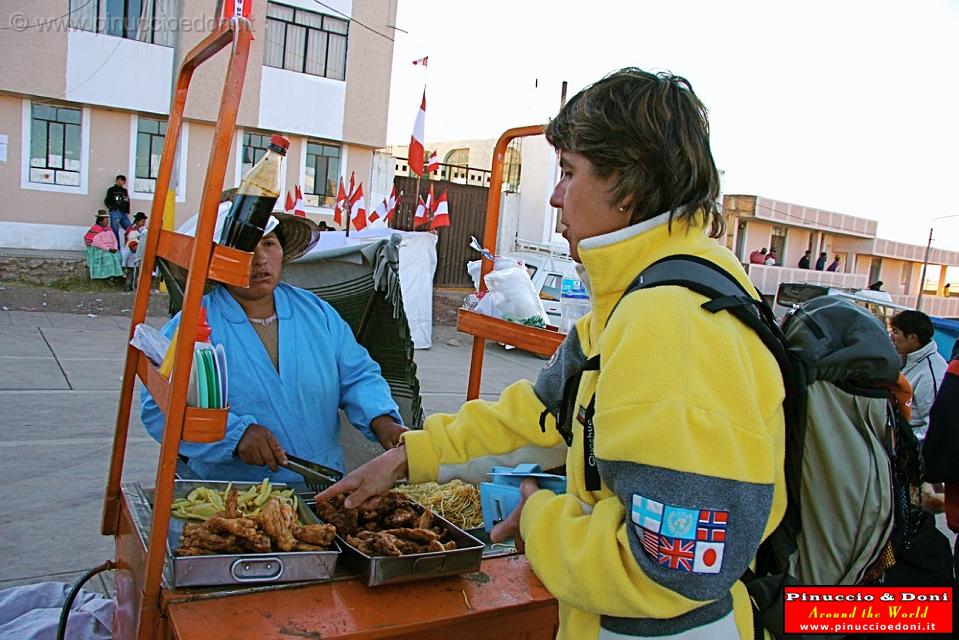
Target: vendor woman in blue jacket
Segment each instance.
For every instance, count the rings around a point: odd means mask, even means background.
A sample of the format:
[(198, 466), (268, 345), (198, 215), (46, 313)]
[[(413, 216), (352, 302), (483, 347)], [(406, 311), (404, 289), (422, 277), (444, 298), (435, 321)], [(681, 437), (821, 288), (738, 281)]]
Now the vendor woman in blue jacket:
[[(182, 442), (179, 452), (189, 459), (188, 465), (203, 479), (257, 481), (267, 476), (278, 482), (302, 481), (301, 477), (282, 468), (288, 452), (343, 471), (344, 455), (339, 443), (339, 408), (343, 409), (351, 423), (369, 439), (389, 448), (395, 445), (405, 428), (380, 369), (354, 337), (349, 326), (330, 305), (308, 291), (279, 282), (283, 263), (305, 254), (318, 238), (314, 224), (306, 218), (275, 213), (253, 254), (250, 283), (246, 288), (218, 284), (202, 299), (212, 331), (211, 342), (224, 344), (227, 361), (230, 412), (224, 439), (210, 444)], [(143, 423), (154, 439), (161, 440), (165, 418), (148, 391), (144, 390), (141, 397)], [(172, 336), (180, 319), (179, 313), (161, 329), (166, 336)]]

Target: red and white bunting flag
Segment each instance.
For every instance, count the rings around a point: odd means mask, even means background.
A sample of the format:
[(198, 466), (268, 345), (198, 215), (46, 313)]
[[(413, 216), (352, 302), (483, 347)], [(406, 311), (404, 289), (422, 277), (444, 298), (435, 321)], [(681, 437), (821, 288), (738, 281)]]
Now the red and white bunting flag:
[(347, 193), (349, 199), (352, 203), (356, 190), (355, 179), (355, 171), (353, 171), (350, 176), (349, 189)]
[(415, 120), (408, 153), (408, 164), (411, 171), (419, 176), (423, 176), (424, 162), (425, 124), (426, 107), (425, 94), (424, 88), (421, 104)]
[(427, 173), (432, 173), (439, 170), (439, 162), (436, 150), (434, 150), (430, 155), (426, 169)]
[(286, 197), (285, 205), (284, 209), (287, 213), (294, 209), (294, 201), (292, 193), (288, 190)]
[(382, 218), (385, 221), (387, 215), (388, 205), (385, 197), (374, 209), (369, 215), (368, 222), (371, 224)]
[(439, 197), (433, 212), (433, 218), (429, 228), (432, 230), (442, 227), (446, 227), (450, 226), (449, 214), (447, 198), (447, 193), (445, 190)]
[[(386, 220), (390, 220), (394, 217), (398, 200), (396, 193), (395, 185), (394, 184), (390, 195), (386, 202), (387, 202), (387, 212), (385, 216)], [(402, 191), (400, 195), (402, 196)]]
[(342, 211), (346, 208), (348, 199), (344, 184), (343, 178), (340, 176), (334, 211), (334, 223), (338, 225), (342, 225)]
[(425, 67), (429, 66), (428, 65), (428, 56), (424, 56), (426, 57), (412, 61), (413, 66), (414, 65), (421, 65)]
[(367, 226), (367, 218), (366, 214), (362, 183), (360, 183), (353, 194), (350, 199), (350, 222), (357, 231), (361, 230)]
[(299, 216), (306, 217), (305, 205), (301, 189), (299, 185), (296, 185), (295, 190), (296, 196), (293, 208), (293, 214)]
[(429, 220), (429, 214), (428, 209), (423, 200), (422, 196), (418, 196), (418, 204), (415, 211), (413, 221), (414, 228), (424, 224)]

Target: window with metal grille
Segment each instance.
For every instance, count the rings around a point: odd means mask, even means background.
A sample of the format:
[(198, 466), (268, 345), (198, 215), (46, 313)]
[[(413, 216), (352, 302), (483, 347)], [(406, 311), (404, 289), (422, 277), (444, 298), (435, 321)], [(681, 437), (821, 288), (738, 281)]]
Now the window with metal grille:
[(70, 0), (70, 13), (69, 24), (71, 28), (120, 37), (165, 46), (172, 46), (180, 17), (176, 14), (176, 0)]
[(336, 193), (337, 181), (340, 174), (340, 147), (313, 141), (308, 141), (306, 151), (304, 196), (305, 204), (312, 206), (334, 206)]
[[(134, 184), (134, 191), (142, 193), (154, 193), (156, 185), (167, 127), (167, 121), (142, 116), (138, 116), (137, 124), (136, 154)], [(171, 177), (175, 182), (176, 176), (176, 171)]]
[(82, 117), (81, 110), (67, 107), (33, 103), (31, 108), (30, 155), (30, 182), (80, 187), (82, 141), (81, 135)]
[(349, 21), (330, 16), (269, 2), (267, 6), (264, 65), (344, 81), (345, 75)]
[(446, 169), (447, 175), (443, 176), (441, 171), (440, 179), (444, 178), (450, 181), (462, 184), (468, 184), (468, 178), (469, 148), (459, 148), (449, 151), (446, 155), (443, 164), (449, 165), (440, 169)]

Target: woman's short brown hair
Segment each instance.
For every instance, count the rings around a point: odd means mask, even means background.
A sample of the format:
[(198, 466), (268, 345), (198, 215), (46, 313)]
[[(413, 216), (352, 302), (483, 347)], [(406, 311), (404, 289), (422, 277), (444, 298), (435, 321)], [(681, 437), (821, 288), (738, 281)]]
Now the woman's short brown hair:
[(685, 78), (667, 73), (654, 74), (635, 68), (625, 68), (610, 74), (574, 95), (546, 128), (546, 138), (556, 149), (580, 153), (588, 159), (599, 177), (615, 176), (611, 194), (613, 204), (629, 203), (631, 225), (668, 211), (672, 212), (671, 218), (690, 221), (700, 215), (710, 227), (710, 237), (720, 237), (726, 225), (717, 210), (719, 194), (719, 176), (710, 150), (707, 111)]

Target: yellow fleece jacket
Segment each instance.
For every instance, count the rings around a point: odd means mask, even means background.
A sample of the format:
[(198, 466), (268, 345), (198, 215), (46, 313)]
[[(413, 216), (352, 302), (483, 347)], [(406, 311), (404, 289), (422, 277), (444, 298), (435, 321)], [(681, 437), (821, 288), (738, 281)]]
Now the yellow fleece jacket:
[(537, 462), (547, 468), (564, 461), (569, 479), (565, 496), (542, 490), (527, 500), (520, 523), (531, 567), (560, 603), (560, 639), (629, 638), (671, 635), (694, 638), (753, 637), (749, 598), (738, 578), (753, 559), (759, 543), (776, 527), (785, 512), (783, 383), (778, 366), (757, 335), (727, 312), (711, 313), (699, 307), (706, 299), (683, 287), (666, 286), (637, 291), (624, 298), (610, 319), (613, 307), (639, 272), (664, 257), (685, 253), (709, 260), (735, 276), (750, 291), (754, 290), (736, 258), (697, 226), (674, 222), (670, 231), (666, 215), (580, 243), (579, 252), (589, 280), (593, 310), (576, 324), (583, 354), (600, 356), (601, 370), (584, 372), (577, 396), (577, 407), (586, 407), (595, 393), (594, 451), (602, 483), (599, 491), (587, 491), (584, 478), (583, 425), (574, 420), (572, 445), (567, 449), (550, 416), (544, 433), (538, 422), (544, 406), (527, 380), (509, 386), (496, 402), (470, 401), (455, 415), (431, 415), (423, 431), (406, 434), (411, 482), (460, 478), (474, 482), (486, 481), (490, 466)]

